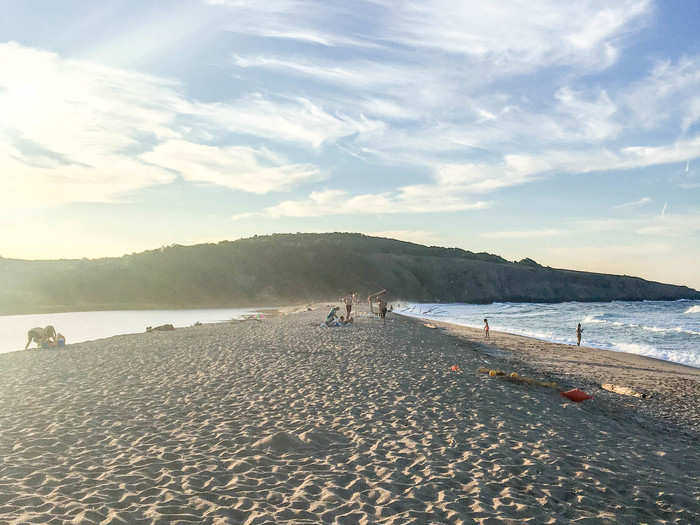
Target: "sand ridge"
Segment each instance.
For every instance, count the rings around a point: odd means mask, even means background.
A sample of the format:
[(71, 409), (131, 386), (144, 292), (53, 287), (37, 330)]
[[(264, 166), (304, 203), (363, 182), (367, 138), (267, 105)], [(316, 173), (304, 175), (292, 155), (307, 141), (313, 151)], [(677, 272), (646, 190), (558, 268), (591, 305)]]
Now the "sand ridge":
[[(596, 400), (580, 404), (567, 403), (551, 390), (506, 383), (475, 372), (478, 367), (495, 361), (466, 342), (409, 320), (391, 316), (386, 324), (361, 314), (353, 328), (319, 329), (324, 309), (249, 322), (209, 325), (169, 332), (122, 336), (72, 346), (60, 351), (17, 352), (0, 356), (0, 523), (392, 523), (692, 523), (700, 513), (700, 451), (688, 436), (658, 432), (626, 417), (615, 418)], [(452, 364), (459, 364), (463, 373), (449, 371)]]

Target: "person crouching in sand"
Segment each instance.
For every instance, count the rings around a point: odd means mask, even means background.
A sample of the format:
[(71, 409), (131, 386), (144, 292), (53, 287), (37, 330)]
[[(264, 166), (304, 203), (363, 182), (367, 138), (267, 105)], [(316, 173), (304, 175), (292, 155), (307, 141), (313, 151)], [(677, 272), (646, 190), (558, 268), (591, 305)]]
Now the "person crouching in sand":
[(577, 346), (580, 346), (583, 329), (581, 326), (581, 322), (580, 324), (579, 322), (576, 330), (577, 340)]
[(27, 350), (32, 341), (36, 342), (39, 347), (48, 347), (50, 343), (55, 343), (56, 339), (56, 332), (53, 326), (49, 325), (44, 328), (38, 327), (33, 328), (28, 331), (28, 340), (24, 350)]
[(485, 317), (484, 322), (484, 330), (485, 338), (488, 339), (490, 338), (490, 331), (488, 321)]
[(335, 326), (337, 322), (336, 320), (338, 315), (336, 313), (340, 308), (336, 306), (332, 307), (327, 316), (324, 323), (327, 327)]

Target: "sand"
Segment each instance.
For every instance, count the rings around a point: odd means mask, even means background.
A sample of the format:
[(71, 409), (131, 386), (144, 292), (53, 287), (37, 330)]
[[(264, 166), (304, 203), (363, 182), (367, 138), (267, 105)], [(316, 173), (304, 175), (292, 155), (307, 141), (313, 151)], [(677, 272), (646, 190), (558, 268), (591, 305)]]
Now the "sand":
[[(554, 389), (515, 384), (476, 372), (481, 365), (509, 368), (528, 361), (520, 372), (541, 372), (535, 341), (525, 357), (457, 335), (392, 315), (385, 324), (361, 314), (355, 327), (327, 329), (318, 326), (327, 311), (319, 310), (157, 333), (122, 336), (50, 350), (0, 354), (0, 522), (5, 523), (518, 523), (693, 523), (700, 514), (700, 452), (692, 418), (680, 413), (679, 427), (662, 427), (658, 422), (673, 415), (639, 410), (640, 399), (596, 389), (595, 398), (578, 405), (564, 400)], [(687, 404), (697, 404), (697, 375), (688, 374)], [(550, 371), (552, 376), (583, 366), (573, 358)], [(623, 366), (611, 361), (608, 369), (618, 373)], [(661, 370), (660, 385), (674, 373)], [(543, 350), (539, 359), (556, 361)], [(571, 384), (580, 381), (572, 371)], [(449, 370), (456, 363), (463, 372)]]
[[(500, 366), (534, 376), (556, 381), (563, 385), (575, 386), (593, 394), (613, 412), (624, 413), (625, 417), (632, 417), (640, 423), (671, 431), (687, 433), (692, 436), (700, 435), (700, 369), (644, 356), (606, 350), (545, 342), (526, 337), (492, 331), (487, 341), (482, 330), (431, 321), (433, 325), (465, 342), (474, 350), (483, 354), (498, 356)], [(614, 385), (616, 392), (627, 392), (622, 395), (601, 390), (602, 385)]]

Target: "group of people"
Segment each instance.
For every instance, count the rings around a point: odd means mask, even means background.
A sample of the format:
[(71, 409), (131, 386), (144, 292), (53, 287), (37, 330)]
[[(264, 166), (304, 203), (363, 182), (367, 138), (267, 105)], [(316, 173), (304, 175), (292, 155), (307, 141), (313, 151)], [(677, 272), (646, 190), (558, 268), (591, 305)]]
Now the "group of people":
[(352, 312), (353, 304), (358, 301), (356, 291), (343, 297), (339, 300), (345, 304), (346, 314), (338, 316), (337, 314), (340, 309), (339, 306), (333, 306), (325, 318), (324, 325), (328, 327), (332, 327), (345, 326), (353, 323), (354, 319), (352, 316)]
[[(345, 315), (338, 315), (338, 311), (342, 308), (338, 306), (333, 306), (327, 315), (323, 325), (330, 327), (345, 326), (354, 322), (354, 319), (352, 315), (353, 305), (358, 303), (358, 296), (356, 292), (352, 292), (339, 299), (345, 306)], [(385, 322), (387, 312), (391, 310), (386, 301), (384, 296), (388, 293), (387, 289), (373, 294), (371, 294), (368, 298), (370, 312), (376, 314)]]
[(338, 316), (337, 313), (341, 308), (338, 306), (333, 306), (329, 312), (323, 324), (328, 327), (334, 327), (345, 326), (353, 323), (354, 321), (353, 317), (349, 315), (347, 318), (342, 315)]
[(33, 340), (36, 343), (38, 348), (44, 348), (61, 347), (65, 346), (65, 337), (61, 334), (56, 332), (55, 328), (50, 325), (43, 328), (39, 327), (32, 328), (28, 332), (28, 340), (25, 349), (26, 351)]

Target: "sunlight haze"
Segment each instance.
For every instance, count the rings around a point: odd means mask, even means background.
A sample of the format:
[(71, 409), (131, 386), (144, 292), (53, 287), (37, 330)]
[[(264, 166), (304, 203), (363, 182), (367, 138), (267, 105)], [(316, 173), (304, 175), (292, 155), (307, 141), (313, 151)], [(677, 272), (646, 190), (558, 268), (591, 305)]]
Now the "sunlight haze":
[(7, 258), (45, 259), (118, 256), (171, 244), (191, 244), (280, 232), (354, 232), (500, 255), (514, 261), (528, 256), (545, 266), (632, 275), (700, 289), (700, 39), (697, 34), (698, 2), (654, 2), (650, 0), (512, 3), (507, 10), (486, 2), (406, 1), (315, 2), (303, 0), (244, 1), (230, 0), (25, 2), (0, 1), (0, 182), (0, 255)]

